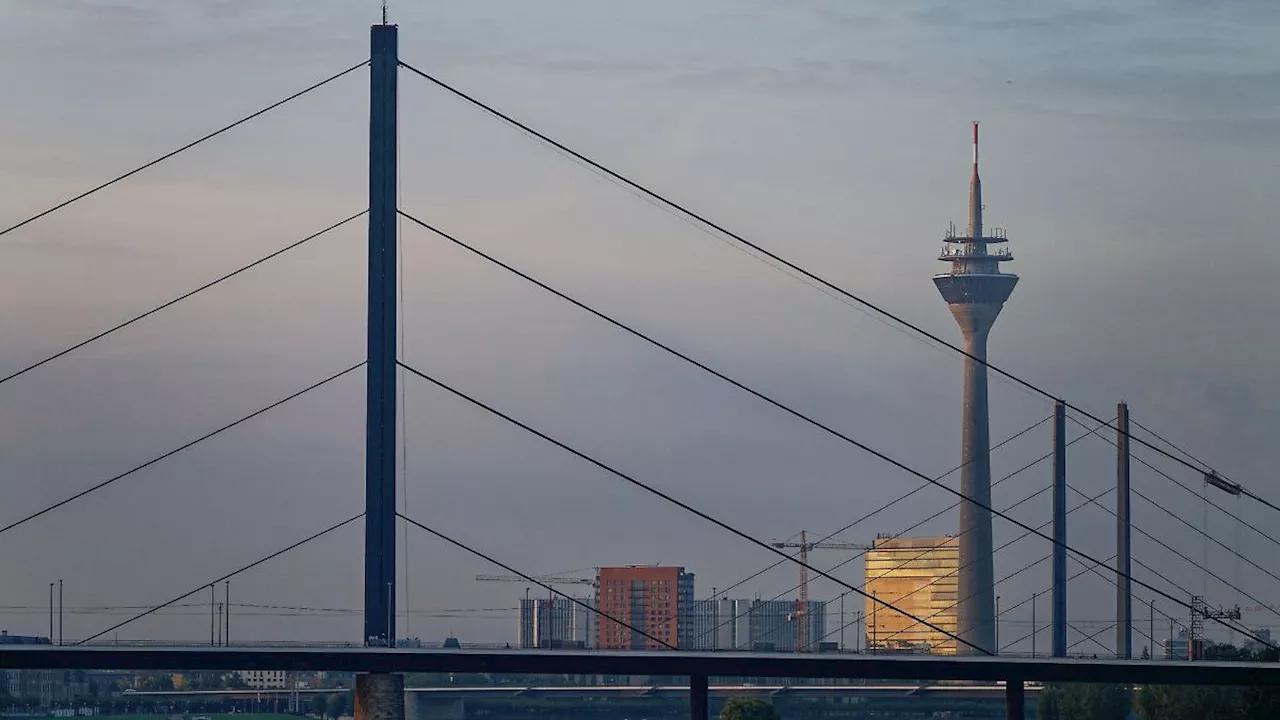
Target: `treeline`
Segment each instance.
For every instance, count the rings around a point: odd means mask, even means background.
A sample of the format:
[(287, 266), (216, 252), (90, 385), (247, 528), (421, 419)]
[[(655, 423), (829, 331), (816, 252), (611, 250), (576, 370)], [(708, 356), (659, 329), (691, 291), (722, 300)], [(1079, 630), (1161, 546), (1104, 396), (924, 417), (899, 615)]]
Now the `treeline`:
[(1046, 687), (1039, 699), (1038, 716), (1039, 720), (1126, 720), (1131, 713), (1141, 720), (1273, 720), (1280, 717), (1280, 689), (1266, 686), (1231, 687), (1146, 685), (1132, 689), (1124, 685), (1064, 684)]

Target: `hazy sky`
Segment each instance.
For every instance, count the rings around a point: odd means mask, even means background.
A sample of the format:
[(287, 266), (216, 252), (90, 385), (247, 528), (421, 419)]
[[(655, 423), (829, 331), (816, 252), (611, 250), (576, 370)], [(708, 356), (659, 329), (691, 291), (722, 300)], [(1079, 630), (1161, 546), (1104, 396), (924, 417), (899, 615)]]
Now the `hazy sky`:
[[(706, 0), (702, 2), (398, 2), (401, 56), (782, 254), (952, 340), (960, 336), (930, 280), (946, 223), (966, 220), (969, 121), (981, 119), (987, 224), (1007, 228), (1021, 279), (991, 338), (991, 359), (1108, 419), (1123, 398), (1136, 418), (1266, 497), (1280, 499), (1272, 436), (1280, 424), (1278, 248), (1270, 224), (1280, 173), (1280, 8), (1261, 0), (1088, 4)], [(405, 72), (401, 74), (401, 207), (932, 475), (958, 463), (961, 361), (857, 311), (728, 246)], [(918, 483), (913, 478), (725, 386), (408, 224), (403, 225), (404, 360), (763, 538), (832, 531)], [(0, 224), (5, 226), (363, 59), (378, 2), (349, 0), (7, 0), (0, 4)], [(230, 282), (0, 388), (0, 472), (6, 480), (1, 524), (125, 470), (352, 364), (364, 356), (364, 227), (356, 222)], [(6, 374), (366, 207), (367, 74), (362, 71), (0, 240), (0, 374)], [(354, 374), (0, 538), (0, 629), (45, 632), (48, 583), (64, 577), (67, 606), (152, 606), (359, 511), (363, 502), (363, 374)], [(630, 563), (679, 563), (697, 573), (700, 596), (771, 563), (766, 554), (410, 377), (404, 387), (406, 512), (531, 573)], [(525, 587), (472, 581), (496, 569), (410, 529), (401, 635), (514, 642), (516, 601)], [(359, 609), (362, 529), (356, 524), (234, 580), (236, 603)], [(237, 608), (235, 639), (358, 639), (359, 613), (289, 616)], [(1048, 402), (993, 378), (991, 434), (1002, 439), (1051, 413)], [(1213, 603), (1237, 603), (1233, 592), (1135, 533), (1137, 557)], [(951, 503), (933, 488), (847, 532), (850, 541), (894, 533)], [(207, 607), (190, 607), (122, 629), (120, 638), (202, 639), (208, 633)], [(1113, 484), (1114, 458), (1103, 440), (1083, 440), (1070, 453), (1071, 484), (1093, 494)], [(1207, 551), (1194, 531), (1135, 497), (1135, 523), (1199, 562)], [(1198, 528), (1206, 519), (1202, 503), (1135, 462), (1134, 486)], [(1114, 553), (1114, 521), (1092, 507), (1073, 514), (1070, 542), (1103, 559)], [(1262, 601), (1280, 600), (1280, 584), (1213, 547), (1210, 567)], [(1071, 590), (1072, 615), (1086, 625), (1112, 616), (1114, 590), (1094, 576)], [(1276, 547), (1214, 513), (1207, 520), (1216, 537), (1271, 570)], [(1049, 451), (1048, 425), (993, 455), (997, 477)], [(996, 488), (996, 505), (1006, 507), (1048, 484), (1043, 464)], [(1007, 606), (1049, 586), (1045, 562), (997, 588)], [(1028, 538), (997, 555), (997, 577), (1049, 553), (1046, 542)], [(796, 569), (786, 566), (734, 592), (771, 597), (795, 585)], [(65, 633), (77, 639), (111, 625), (120, 614), (70, 614)], [(1037, 526), (1050, 518), (1047, 493), (1014, 513)], [(1029, 604), (1001, 625), (1004, 639), (1029, 630)], [(1278, 518), (1246, 503), (1238, 510), (1269, 533)], [(1136, 451), (1197, 490), (1196, 474)], [(955, 532), (952, 512), (918, 532)], [(1249, 613), (1250, 625), (1280, 624), (1276, 615)], [(997, 519), (997, 545), (1019, 533)], [(824, 551), (813, 559), (826, 567), (846, 556)], [(813, 597), (839, 595), (824, 581)]]

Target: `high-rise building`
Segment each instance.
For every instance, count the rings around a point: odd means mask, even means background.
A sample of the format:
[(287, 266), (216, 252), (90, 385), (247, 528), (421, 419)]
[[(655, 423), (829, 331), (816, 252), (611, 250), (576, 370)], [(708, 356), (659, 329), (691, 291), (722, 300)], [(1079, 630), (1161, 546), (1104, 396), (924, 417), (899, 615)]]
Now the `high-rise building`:
[(738, 648), (738, 638), (746, 638), (748, 633), (747, 600), (722, 598), (695, 601), (692, 605), (689, 614), (689, 628), (685, 638), (679, 647), (691, 650), (733, 650)]
[[(798, 612), (798, 601), (786, 600), (757, 600), (752, 601), (747, 609), (749, 631), (744, 643), (741, 638), (737, 647), (748, 650), (778, 652), (795, 652), (802, 649), (797, 646), (799, 635), (797, 624), (803, 617)], [(803, 650), (815, 650), (826, 636), (826, 612), (825, 603), (820, 601), (809, 601), (803, 620), (807, 622), (807, 641), (810, 645)]]
[[(871, 597), (866, 601), (867, 645), (868, 650), (912, 651), (939, 654), (956, 654), (956, 641), (946, 633), (956, 633), (958, 579), (960, 564), (960, 543), (958, 537), (920, 537), (878, 538), (865, 558), (865, 590)], [(941, 628), (941, 633), (902, 613), (907, 613)], [(877, 599), (904, 611), (899, 613), (880, 604)]]
[[(689, 614), (689, 631), (679, 647), (694, 650), (748, 650), (778, 652), (795, 652), (800, 635), (797, 623), (801, 617), (797, 610), (797, 600), (717, 599), (695, 601)], [(810, 601), (804, 617), (808, 626), (809, 650), (817, 650), (826, 635), (826, 602)]]
[(950, 271), (934, 276), (934, 282), (963, 333), (965, 350), (962, 431), (961, 491), (967, 498), (960, 505), (959, 550), (960, 566), (957, 634), (972, 646), (961, 646), (959, 651), (969, 655), (979, 649), (995, 653), (994, 577), (991, 508), (991, 486), (987, 376), (987, 339), (992, 326), (1018, 281), (1018, 276), (1000, 271), (1000, 264), (1014, 259), (1008, 249), (991, 250), (990, 245), (1003, 246), (1008, 240), (1003, 231), (996, 229), (984, 233), (982, 196), (978, 168), (978, 124), (973, 123), (973, 163), (970, 187), (969, 227), (967, 233), (958, 235), (952, 227), (944, 239), (944, 248), (938, 259), (950, 263)]
[[(689, 612), (694, 602), (694, 574), (685, 572), (684, 567), (662, 566), (599, 567), (597, 578), (596, 606), (601, 614), (597, 616), (596, 646), (602, 649), (665, 649), (669, 646), (678, 648), (687, 642), (690, 624)], [(645, 634), (663, 642), (656, 642)]]
[(588, 608), (594, 604), (594, 598), (580, 598), (575, 601), (565, 598), (526, 598), (520, 600), (519, 647), (524, 648), (592, 648), (596, 615)]

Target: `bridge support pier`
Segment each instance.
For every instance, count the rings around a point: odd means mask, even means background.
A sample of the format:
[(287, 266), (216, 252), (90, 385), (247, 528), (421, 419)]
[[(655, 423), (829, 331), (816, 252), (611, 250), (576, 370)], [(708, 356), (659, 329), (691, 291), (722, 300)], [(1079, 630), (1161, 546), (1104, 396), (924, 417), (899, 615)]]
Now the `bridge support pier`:
[(709, 720), (709, 677), (705, 675), (692, 675), (690, 679), (690, 720)]
[(1008, 679), (1005, 684), (1006, 702), (1006, 720), (1025, 720), (1025, 701), (1024, 686), (1023, 679)]
[(405, 720), (405, 703), (404, 680), (402, 675), (383, 673), (357, 674), (355, 685), (354, 720)]

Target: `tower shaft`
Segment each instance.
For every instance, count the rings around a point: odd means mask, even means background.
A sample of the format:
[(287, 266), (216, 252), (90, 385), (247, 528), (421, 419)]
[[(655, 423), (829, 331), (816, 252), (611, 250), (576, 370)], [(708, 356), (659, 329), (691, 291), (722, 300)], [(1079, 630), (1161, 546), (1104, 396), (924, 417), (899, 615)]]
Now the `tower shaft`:
[[(973, 357), (966, 357), (964, 364), (961, 491), (966, 497), (960, 504), (958, 597), (957, 628), (960, 637), (978, 647), (996, 653), (995, 640), (993, 534), (992, 527), (989, 416), (987, 370), (982, 361), (986, 360), (988, 335), (1000, 308), (982, 304), (957, 304), (950, 307), (964, 335), (966, 352)], [(974, 652), (973, 648), (960, 647), (957, 652)]]

